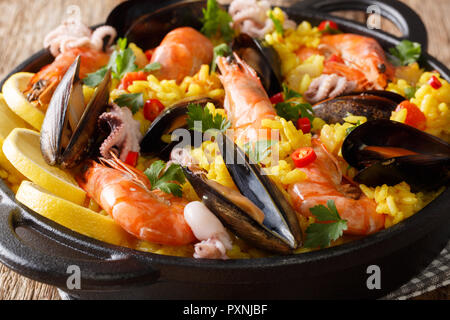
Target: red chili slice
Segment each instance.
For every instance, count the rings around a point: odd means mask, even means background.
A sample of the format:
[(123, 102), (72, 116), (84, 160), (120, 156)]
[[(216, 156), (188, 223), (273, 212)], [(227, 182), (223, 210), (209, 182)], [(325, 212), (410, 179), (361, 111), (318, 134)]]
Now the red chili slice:
[(317, 156), (313, 148), (309, 147), (305, 147), (295, 150), (291, 155), (291, 157), (294, 163), (297, 168), (301, 168), (306, 166), (310, 164), (316, 160)]
[(422, 111), (414, 104), (410, 102), (407, 99), (399, 104), (395, 110), (397, 112), (403, 109), (407, 109), (407, 116), (406, 114), (405, 124), (412, 126), (420, 130), (424, 130), (426, 127), (426, 118)]
[(281, 92), (279, 93), (278, 93), (274, 95), (270, 98), (270, 100), (272, 104), (276, 104), (284, 101), (283, 93)]
[(318, 27), (319, 30), (324, 32), (328, 32), (332, 33), (336, 31), (339, 31), (338, 26), (336, 23), (330, 20), (325, 20), (320, 23)]
[(442, 85), (442, 84), (436, 76), (433, 76), (429, 79), (428, 84), (435, 89), (439, 89)]
[(155, 99), (150, 99), (145, 102), (143, 109), (144, 116), (147, 120), (152, 121), (154, 121), (157, 116), (166, 108), (164, 106), (159, 100)]
[(146, 56), (149, 62), (150, 61), (151, 61), (152, 56), (154, 51), (154, 49), (150, 49), (144, 52), (146, 53), (144, 53)]
[(303, 132), (305, 134), (310, 132), (311, 130), (311, 123), (309, 119), (305, 117), (301, 118), (299, 118), (297, 122), (297, 128)]
[(139, 153), (137, 152), (130, 151), (127, 156), (125, 162), (125, 163), (131, 166), (136, 167), (138, 159)]

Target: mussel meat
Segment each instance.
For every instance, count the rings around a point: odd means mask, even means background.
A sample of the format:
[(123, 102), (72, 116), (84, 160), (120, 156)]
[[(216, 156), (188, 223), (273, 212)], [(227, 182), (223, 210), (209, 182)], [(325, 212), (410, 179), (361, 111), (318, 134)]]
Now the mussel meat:
[[(216, 107), (222, 107), (220, 103), (217, 101), (207, 97), (198, 97), (189, 99), (179, 102), (168, 108), (155, 119), (146, 133), (140, 145), (141, 147), (141, 153), (149, 155), (156, 155), (160, 158), (167, 161), (174, 146), (180, 143), (180, 139), (175, 139), (171, 134), (177, 129), (183, 128), (187, 130), (187, 113), (189, 104), (199, 104), (204, 106), (209, 102), (213, 103)], [(195, 132), (190, 134), (189, 138), (192, 141), (183, 141), (188, 145), (196, 146), (195, 141), (201, 142), (201, 136), (199, 139), (195, 139)]]
[(42, 125), (40, 140), (41, 152), (46, 162), (52, 165), (60, 165), (65, 168), (70, 168), (79, 164), (90, 150), (96, 135), (97, 120), (100, 114), (106, 111), (109, 98), (109, 85), (111, 76), (111, 72), (109, 69), (89, 103), (85, 106), (82, 88), (82, 83), (79, 77), (80, 61), (79, 55), (74, 62), (69, 68), (53, 94)]
[(278, 188), (267, 176), (263, 174), (259, 166), (251, 164), (247, 156), (237, 145), (224, 135), (218, 134), (216, 138), (226, 165), (235, 184), (241, 193), (208, 180), (205, 175), (197, 170), (184, 167), (184, 171), (187, 178), (199, 196), (205, 204), (226, 226), (240, 237), (250, 242), (257, 247), (262, 249), (280, 253), (290, 253), (302, 243), (302, 234), (296, 214), (289, 202)]
[(395, 93), (387, 91), (378, 91), (374, 90), (355, 94), (342, 96), (322, 101), (313, 106), (313, 110), (316, 116), (328, 123), (344, 123), (343, 119), (350, 114), (358, 116), (365, 116), (367, 120), (384, 119), (389, 119), (392, 113), (400, 102), (404, 101), (405, 98)]
[(394, 185), (406, 180), (414, 192), (425, 190), (432, 190), (448, 183), (450, 179), (450, 145), (436, 137), (410, 126), (394, 121), (382, 119), (367, 122), (355, 128), (346, 138), (343, 143), (342, 152), (344, 159), (352, 166), (360, 170), (353, 180), (369, 186), (388, 185)]
[(271, 96), (282, 91), (282, 87), (281, 62), (278, 54), (272, 47), (261, 42), (244, 33), (242, 33), (234, 39), (231, 46), (232, 50), (237, 53), (239, 57), (252, 67), (257, 72), (262, 84), (269, 96)]

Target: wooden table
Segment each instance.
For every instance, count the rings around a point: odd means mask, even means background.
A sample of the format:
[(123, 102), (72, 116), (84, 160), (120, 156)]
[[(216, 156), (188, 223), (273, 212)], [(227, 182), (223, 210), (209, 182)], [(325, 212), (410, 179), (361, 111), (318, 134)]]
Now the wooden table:
[[(89, 25), (94, 25), (105, 21), (108, 14), (122, 0), (13, 0), (0, 0), (0, 12), (2, 12), (2, 19), (0, 19), (0, 42), (2, 46), (0, 53), (0, 80), (4, 77), (12, 68), (32, 54), (42, 48), (42, 44), (44, 36), (60, 23), (69, 5), (78, 5), (82, 11), (83, 22)], [(450, 65), (450, 21), (447, 14), (450, 10), (450, 0), (434, 0), (425, 2), (421, 0), (402, 0), (416, 10), (425, 22), (429, 35), (429, 52), (448, 66)], [(0, 299), (60, 299), (55, 288), (38, 282), (33, 281), (19, 275), (0, 264)], [(418, 298), (424, 299), (450, 299), (450, 287), (439, 289)], [(395, 33), (391, 23), (383, 23), (383, 27)], [(344, 15), (360, 19), (361, 14), (347, 13)]]

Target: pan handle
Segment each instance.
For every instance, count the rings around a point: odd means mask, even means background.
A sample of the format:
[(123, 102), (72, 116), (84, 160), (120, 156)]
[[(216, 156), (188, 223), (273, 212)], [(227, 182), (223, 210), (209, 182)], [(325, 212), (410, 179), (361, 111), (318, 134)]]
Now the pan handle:
[[(129, 287), (153, 284), (159, 279), (159, 271), (151, 268), (148, 263), (144, 265), (139, 253), (129, 249), (106, 244), (81, 235), (63, 227), (52, 221), (14, 203), (9, 199), (14, 199), (14, 195), (5, 195), (9, 191), (1, 190), (0, 195), (0, 236), (1, 240), (0, 255), (0, 261), (10, 268), (29, 278), (52, 285), (67, 291), (79, 289), (83, 290), (114, 290), (125, 286)], [(74, 274), (79, 271), (80, 288), (70, 288), (67, 283), (76, 284), (70, 276)], [(33, 233), (34, 237), (38, 237), (36, 241), (25, 240), (21, 228)], [(38, 245), (47, 240), (48, 247)]]
[(292, 7), (301, 10), (319, 12), (325, 12), (329, 13), (342, 10), (354, 10), (367, 12), (368, 7), (374, 5), (379, 7), (381, 15), (388, 19), (396, 25), (402, 33), (401, 39), (406, 39), (411, 41), (420, 43), (424, 52), (427, 50), (428, 42), (428, 36), (426, 28), (423, 22), (418, 14), (408, 6), (400, 1), (396, 0), (304, 0), (294, 3)]

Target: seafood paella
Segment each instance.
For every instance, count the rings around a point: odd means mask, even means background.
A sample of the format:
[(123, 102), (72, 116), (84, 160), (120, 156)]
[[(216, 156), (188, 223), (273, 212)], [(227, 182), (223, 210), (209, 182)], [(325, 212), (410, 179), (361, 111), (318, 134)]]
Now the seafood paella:
[(234, 0), (226, 10), (214, 0), (208, 0), (199, 19), (202, 27), (197, 30), (188, 25), (170, 30), (156, 47), (142, 47), (124, 37), (120, 38), (112, 26), (105, 25), (92, 30), (75, 17), (68, 18), (45, 38), (44, 45), (55, 59), (36, 73), (19, 72), (6, 79), (0, 99), (0, 143), (0, 177), (14, 192), (19, 203), (72, 230), (101, 241), (142, 251), (201, 259), (225, 259), (252, 258), (283, 254), (296, 254), (331, 247), (363, 237), (393, 226), (417, 213), (445, 189), (450, 177), (450, 84), (435, 71), (424, 70), (420, 64), (421, 44), (405, 40), (386, 52), (374, 38), (343, 32), (335, 22), (327, 20), (314, 27), (309, 21), (292, 21), (282, 9), (262, 0)]

